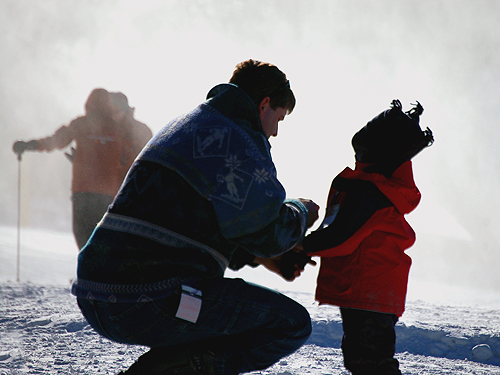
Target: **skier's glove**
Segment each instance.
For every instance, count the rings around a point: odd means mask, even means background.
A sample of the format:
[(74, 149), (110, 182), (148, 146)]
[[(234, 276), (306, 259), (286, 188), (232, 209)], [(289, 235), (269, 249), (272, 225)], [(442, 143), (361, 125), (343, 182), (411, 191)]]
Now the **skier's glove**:
[(38, 142), (37, 140), (33, 140), (28, 142), (22, 141), (16, 141), (13, 145), (13, 150), (15, 154), (22, 155), (25, 151), (30, 150), (37, 150), (38, 146)]

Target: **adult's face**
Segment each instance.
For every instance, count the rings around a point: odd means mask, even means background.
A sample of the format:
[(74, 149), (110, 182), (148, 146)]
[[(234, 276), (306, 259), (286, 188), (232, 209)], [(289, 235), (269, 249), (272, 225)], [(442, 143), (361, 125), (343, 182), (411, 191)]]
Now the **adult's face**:
[(283, 120), (287, 113), (287, 109), (279, 107), (275, 109), (271, 108), (270, 104), (270, 98), (266, 96), (261, 102), (259, 106), (259, 115), (263, 129), (265, 134), (268, 139), (272, 136), (278, 136), (278, 123)]

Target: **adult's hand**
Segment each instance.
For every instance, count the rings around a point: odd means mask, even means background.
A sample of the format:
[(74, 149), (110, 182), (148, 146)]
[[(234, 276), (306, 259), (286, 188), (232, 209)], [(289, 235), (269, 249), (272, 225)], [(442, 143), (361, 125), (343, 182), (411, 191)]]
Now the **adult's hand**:
[(305, 251), (302, 251), (297, 248), (295, 248), (287, 252), (282, 255), (280, 261), (280, 273), (285, 279), (289, 281), (293, 281), (297, 277), (299, 277), (304, 270), (306, 265), (310, 264), (314, 266), (317, 264)]
[(279, 267), (281, 256), (277, 256), (279, 257), (271, 258), (266, 258), (256, 257), (254, 261), (258, 264), (262, 265), (269, 270), (275, 273), (280, 274), (280, 265)]
[(255, 263), (262, 265), (272, 272), (276, 273), (288, 281), (292, 281), (299, 277), (304, 270), (306, 264), (316, 265), (316, 262), (304, 252), (296, 252), (298, 251), (293, 249), (275, 258), (267, 258), (255, 257)]
[(319, 207), (315, 202), (310, 199), (298, 198), (299, 201), (305, 205), (308, 211), (308, 228), (310, 228), (318, 218), (319, 216)]

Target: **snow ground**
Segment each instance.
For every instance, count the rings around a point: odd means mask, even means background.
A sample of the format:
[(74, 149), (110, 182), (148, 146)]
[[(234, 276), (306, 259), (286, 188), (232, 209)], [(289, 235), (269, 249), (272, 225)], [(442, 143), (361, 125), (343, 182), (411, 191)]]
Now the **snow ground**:
[[(23, 229), (21, 239), (21, 255), (20, 282), (16, 282), (16, 228), (0, 227), (0, 375), (37, 374), (114, 374), (130, 365), (146, 348), (116, 344), (97, 335), (83, 318), (70, 291), (70, 282), (75, 273), (77, 251), (72, 234)], [(482, 294), (482, 301), (471, 291), (449, 293), (446, 289), (443, 294), (455, 296), (448, 300), (441, 298), (441, 303), (436, 303), (436, 298), (422, 299), (423, 293), (410, 289), (406, 312), (397, 324), (397, 356), (404, 374), (458, 375), (469, 374), (500, 374), (500, 296)], [(288, 283), (279, 281), (266, 271), (257, 269), (228, 274), (276, 288), (304, 305), (310, 313), (313, 323), (313, 334), (307, 343), (295, 353), (266, 370), (252, 373), (253, 375), (348, 374), (343, 366), (340, 345), (342, 329), (338, 308), (330, 306), (318, 306), (313, 297), (314, 277), (302, 276), (300, 282)], [(424, 289), (431, 287), (422, 283)], [(434, 286), (435, 292), (440, 286)]]

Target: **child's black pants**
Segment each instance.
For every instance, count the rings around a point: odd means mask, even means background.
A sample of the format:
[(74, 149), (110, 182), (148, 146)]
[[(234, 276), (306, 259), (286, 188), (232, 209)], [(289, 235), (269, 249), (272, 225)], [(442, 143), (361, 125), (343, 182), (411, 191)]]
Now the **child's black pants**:
[(340, 310), (343, 322), (343, 327), (344, 333), (342, 341), (342, 348), (344, 359), (344, 366), (355, 375), (401, 375), (399, 368), (399, 362), (394, 358), (396, 337), (395, 332), (395, 325), (398, 319), (396, 315), (357, 309), (345, 308), (340, 307)]

